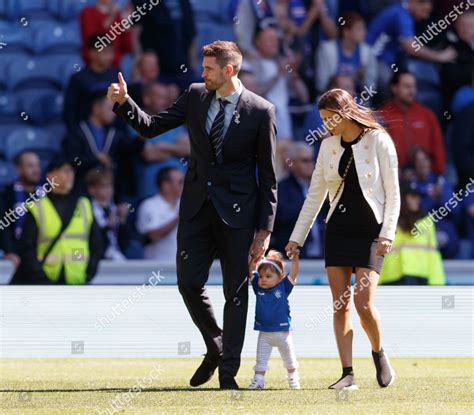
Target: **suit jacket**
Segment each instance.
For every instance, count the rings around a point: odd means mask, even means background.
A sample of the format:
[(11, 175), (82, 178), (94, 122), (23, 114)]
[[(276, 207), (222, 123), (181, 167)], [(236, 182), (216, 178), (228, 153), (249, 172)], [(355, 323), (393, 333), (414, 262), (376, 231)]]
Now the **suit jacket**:
[[(379, 236), (394, 240), (400, 209), (400, 195), (398, 175), (398, 161), (395, 146), (389, 135), (385, 131), (373, 129), (365, 134), (360, 141), (352, 146), (355, 166), (362, 192), (367, 202), (372, 209), (378, 224), (383, 223)], [(339, 162), (344, 150), (340, 143), (340, 135), (325, 138), (322, 142), (307, 197), (300, 214), (290, 239), (302, 246), (317, 215), (328, 193), (331, 201), (326, 221), (330, 218), (343, 192), (344, 186), (343, 184), (336, 199), (334, 197), (341, 180), (338, 171)]]
[[(18, 241), (15, 235), (15, 224), (11, 224), (10, 226), (6, 227), (0, 231), (0, 249), (6, 253), (17, 253), (18, 245), (17, 247)], [(4, 218), (9, 209), (13, 209), (15, 204), (14, 189), (14, 183), (10, 184), (11, 185), (6, 186), (0, 196), (0, 214), (2, 218)]]
[(220, 217), (230, 226), (236, 228), (246, 228), (251, 227), (272, 231), (275, 217), (277, 197), (277, 184), (275, 170), (275, 149), (276, 141), (275, 110), (272, 104), (255, 94), (243, 88), (235, 113), (225, 134), (222, 148), (223, 162), (219, 164), (215, 159), (214, 152), (205, 125), (208, 110), (215, 93), (206, 89), (204, 83), (190, 84), (190, 86), (170, 108), (156, 115), (149, 115), (140, 109), (129, 96), (123, 105), (115, 104), (114, 111), (138, 132), (142, 137), (151, 138), (184, 124), (188, 127), (191, 147), (191, 152), (185, 179), (179, 214), (181, 219), (189, 220), (194, 217), (209, 195)]

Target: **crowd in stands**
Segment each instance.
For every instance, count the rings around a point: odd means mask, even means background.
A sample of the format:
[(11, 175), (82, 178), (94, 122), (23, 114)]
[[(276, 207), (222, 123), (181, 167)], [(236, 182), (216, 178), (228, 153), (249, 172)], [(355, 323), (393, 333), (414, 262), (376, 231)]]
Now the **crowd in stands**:
[[(329, 88), (345, 88), (363, 105), (378, 109), (377, 114), (396, 145), (402, 182), (421, 198), (414, 217), (407, 206), (402, 206), (401, 229), (408, 231), (416, 219), (443, 208), (448, 211), (434, 226), (438, 247), (444, 259), (474, 259), (474, 194), (465, 190), (460, 201), (453, 196), (474, 181), (474, 9), (469, 11), (466, 2), (454, 0), (367, 0), (165, 0), (154, 6), (147, 0), (65, 0), (61, 2), (42, 1), (0, 0), (0, 42), (6, 42), (0, 53), (0, 216), (20, 206), (31, 193), (36, 193), (46, 179), (48, 167), (55, 159), (64, 158), (75, 171), (73, 193), (90, 198), (95, 227), (100, 228), (102, 257), (113, 260), (142, 259), (171, 260), (175, 257), (179, 199), (190, 151), (188, 132), (183, 126), (151, 139), (142, 138), (115, 116), (105, 92), (121, 70), (128, 82), (130, 96), (149, 113), (155, 114), (168, 108), (191, 82), (201, 82), (201, 46), (218, 39), (235, 40), (245, 56), (239, 77), (246, 88), (268, 99), (276, 108), (278, 177), (278, 210), (270, 247), (283, 250), (304, 201), (321, 142), (327, 135), (316, 107), (317, 98)], [(8, 226), (2, 219), (0, 247), (3, 257), (20, 266), (24, 254), (24, 228), (34, 222), (29, 216), (21, 217)], [(323, 258), (325, 205), (315, 224), (300, 258)]]

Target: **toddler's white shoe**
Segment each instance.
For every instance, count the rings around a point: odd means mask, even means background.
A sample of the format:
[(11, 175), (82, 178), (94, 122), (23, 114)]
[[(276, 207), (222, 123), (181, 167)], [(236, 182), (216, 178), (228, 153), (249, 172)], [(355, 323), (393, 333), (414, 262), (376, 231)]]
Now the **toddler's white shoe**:
[(288, 374), (288, 383), (290, 388), (293, 389), (300, 389), (299, 375), (297, 371)]
[(251, 383), (248, 388), (249, 389), (251, 390), (264, 389), (264, 376), (260, 375), (254, 375), (254, 376), (251, 381)]

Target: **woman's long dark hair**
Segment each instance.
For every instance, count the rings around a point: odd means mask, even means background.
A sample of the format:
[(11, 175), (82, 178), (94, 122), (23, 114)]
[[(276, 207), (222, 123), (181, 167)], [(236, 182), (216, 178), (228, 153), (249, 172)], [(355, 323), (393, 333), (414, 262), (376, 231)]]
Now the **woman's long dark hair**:
[(318, 110), (325, 109), (340, 114), (341, 117), (355, 122), (361, 126), (373, 129), (385, 130), (381, 124), (376, 121), (375, 112), (358, 104), (349, 92), (338, 88), (337, 88), (326, 91), (320, 98), (318, 102)]

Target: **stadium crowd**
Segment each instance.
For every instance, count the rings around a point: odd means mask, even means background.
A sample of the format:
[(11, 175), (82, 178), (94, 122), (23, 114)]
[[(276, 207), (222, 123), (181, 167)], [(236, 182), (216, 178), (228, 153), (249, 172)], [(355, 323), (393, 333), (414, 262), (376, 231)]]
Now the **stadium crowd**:
[[(423, 222), (429, 239), (415, 249), (438, 253), (445, 259), (474, 259), (474, 194), (470, 190), (474, 180), (474, 12), (467, 1), (445, 0), (267, 0), (168, 0), (159, 2), (146, 0), (115, 0), (44, 2), (0, 0), (0, 33), (7, 33), (0, 55), (0, 215), (1, 219), (0, 248), (4, 259), (12, 261), (23, 274), (41, 274), (35, 281), (48, 281), (30, 239), (37, 234), (47, 239), (47, 232), (42, 231), (41, 213), (25, 208), (25, 200), (33, 194), (41, 198), (48, 196), (63, 221), (86, 199), (90, 201), (91, 221), (90, 241), (72, 240), (73, 247), (82, 247), (73, 255), (90, 258), (83, 283), (92, 278), (100, 258), (113, 260), (140, 259), (172, 260), (175, 256), (179, 200), (189, 156), (189, 137), (184, 126), (149, 140), (139, 136), (116, 117), (105, 93), (110, 83), (116, 82), (119, 70), (125, 75), (131, 97), (151, 115), (167, 109), (191, 82), (200, 82), (200, 47), (217, 39), (234, 40), (245, 55), (239, 77), (246, 88), (268, 99), (276, 108), (278, 177), (279, 181), (277, 217), (270, 247), (283, 252), (304, 201), (322, 140), (328, 135), (316, 107), (318, 97), (329, 88), (343, 88), (358, 98), (358, 104), (378, 109), (378, 116), (396, 144), (403, 195), (398, 235), (406, 239), (393, 246), (411, 246), (421, 240)], [(300, 258), (323, 258), (325, 205), (302, 250)], [(66, 176), (72, 167), (71, 189), (53, 189), (51, 193), (40, 190), (52, 171)], [(13, 221), (9, 212), (18, 212)]]

